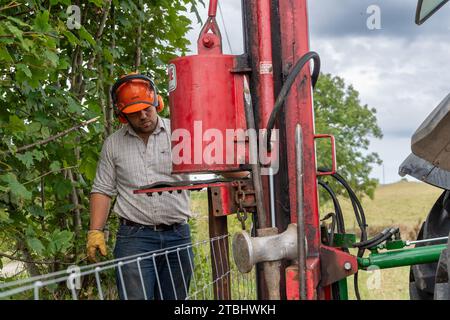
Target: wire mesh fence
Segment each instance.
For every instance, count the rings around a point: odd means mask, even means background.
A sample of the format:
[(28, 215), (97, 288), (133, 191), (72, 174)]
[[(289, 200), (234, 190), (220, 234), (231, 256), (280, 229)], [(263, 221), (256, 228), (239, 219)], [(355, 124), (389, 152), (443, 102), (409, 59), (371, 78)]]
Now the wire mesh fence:
[[(256, 278), (254, 270), (246, 274), (239, 273), (233, 261), (231, 249), (230, 234), (220, 236), (188, 244), (145, 253), (83, 266), (71, 266), (64, 270), (39, 276), (0, 283), (0, 299), (28, 299), (43, 300), (47, 299), (80, 300), (88, 299), (111, 300), (122, 298), (126, 300), (135, 299), (126, 292), (131, 288), (134, 292), (140, 290), (144, 299), (153, 299), (149, 295), (147, 279), (144, 275), (143, 266), (153, 265), (157, 271), (157, 264), (166, 261), (169, 268), (169, 281), (163, 282), (155, 271), (154, 283), (155, 299), (194, 300), (256, 300)], [(131, 266), (137, 270), (138, 276), (132, 284), (128, 283), (124, 274), (125, 269)], [(118, 285), (122, 289), (119, 295)], [(168, 262), (175, 259), (175, 264)], [(178, 283), (175, 279), (181, 279)]]

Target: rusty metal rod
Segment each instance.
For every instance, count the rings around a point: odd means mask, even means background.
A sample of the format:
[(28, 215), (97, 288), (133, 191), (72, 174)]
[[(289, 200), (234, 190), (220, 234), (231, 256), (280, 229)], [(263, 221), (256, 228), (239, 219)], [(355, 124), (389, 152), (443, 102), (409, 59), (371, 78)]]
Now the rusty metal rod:
[(269, 183), (270, 203), (270, 211), (271, 221), (271, 225), (274, 229), (276, 226), (276, 219), (275, 204), (274, 185), (274, 175), (272, 167), (270, 167), (269, 170)]
[(296, 169), (297, 173), (296, 177), (297, 189), (297, 226), (298, 238), (297, 236), (298, 244), (297, 248), (298, 250), (298, 261), (299, 283), (299, 294), (300, 300), (306, 300), (307, 296), (306, 287), (306, 257), (305, 234), (305, 228), (303, 206), (303, 155), (302, 142), (303, 144), (302, 129), (299, 123), (296, 127), (296, 134), (295, 138), (296, 144)]
[(263, 201), (263, 192), (261, 174), (258, 153), (257, 138), (255, 128), (255, 123), (249, 87), (247, 77), (244, 77), (244, 88), (245, 112), (246, 116), (247, 128), (249, 135), (249, 157), (253, 160), (251, 164), (252, 175), (255, 192), (258, 222), (258, 228), (267, 228), (266, 213), (265, 207)]

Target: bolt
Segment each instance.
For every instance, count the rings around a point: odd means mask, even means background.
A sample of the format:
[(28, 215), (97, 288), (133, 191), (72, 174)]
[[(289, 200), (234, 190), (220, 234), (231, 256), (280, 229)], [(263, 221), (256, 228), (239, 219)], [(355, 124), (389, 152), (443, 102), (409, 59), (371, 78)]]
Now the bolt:
[(345, 262), (344, 264), (344, 268), (347, 272), (348, 271), (352, 270), (352, 266), (350, 262)]
[(211, 36), (207, 35), (203, 38), (203, 43), (205, 47), (210, 48), (214, 45), (214, 41)]

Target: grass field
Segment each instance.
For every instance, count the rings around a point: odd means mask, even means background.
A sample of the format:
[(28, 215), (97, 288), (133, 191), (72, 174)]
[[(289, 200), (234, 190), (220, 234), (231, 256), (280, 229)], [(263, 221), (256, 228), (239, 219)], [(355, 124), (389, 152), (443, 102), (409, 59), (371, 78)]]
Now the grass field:
[[(402, 182), (393, 184), (378, 186), (373, 200), (366, 198), (362, 199), (362, 205), (365, 211), (367, 222), (369, 226), (369, 236), (389, 226), (399, 226), (404, 240), (415, 239), (422, 223), (442, 190), (419, 182)], [(374, 272), (360, 271), (359, 280), (361, 299), (409, 299), (408, 285), (409, 267), (389, 269)], [(208, 237), (206, 192), (192, 192), (192, 209), (196, 217), (193, 224), (194, 236), (201, 240)], [(344, 214), (347, 232), (357, 231), (357, 225), (355, 221), (350, 201), (341, 198), (341, 204)], [(235, 215), (229, 218), (229, 232), (232, 234), (241, 228)], [(353, 277), (348, 278), (349, 298), (354, 300)], [(326, 206), (322, 208), (322, 216), (327, 213), (329, 208)]]

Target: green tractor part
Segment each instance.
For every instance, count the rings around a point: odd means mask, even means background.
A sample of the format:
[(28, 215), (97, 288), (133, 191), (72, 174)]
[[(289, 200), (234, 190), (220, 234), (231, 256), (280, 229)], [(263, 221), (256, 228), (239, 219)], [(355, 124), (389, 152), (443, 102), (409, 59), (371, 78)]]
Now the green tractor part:
[(375, 266), (381, 269), (385, 269), (390, 268), (420, 264), (425, 264), (435, 262), (437, 262), (442, 252), (447, 246), (445, 243), (440, 245), (436, 245), (420, 247), (408, 249), (388, 251), (381, 253), (372, 253), (366, 258), (358, 258), (359, 268), (364, 269)]

